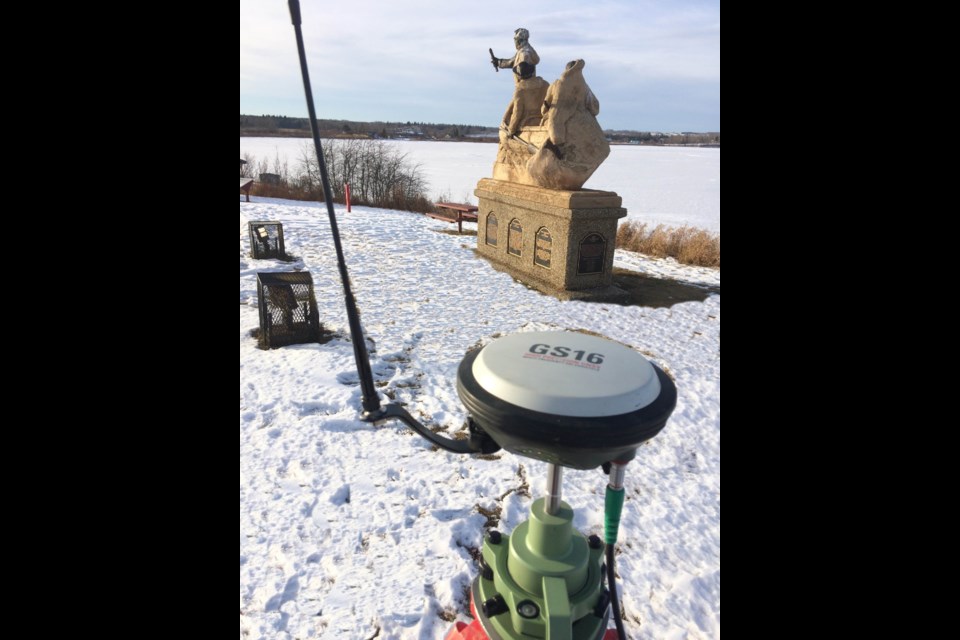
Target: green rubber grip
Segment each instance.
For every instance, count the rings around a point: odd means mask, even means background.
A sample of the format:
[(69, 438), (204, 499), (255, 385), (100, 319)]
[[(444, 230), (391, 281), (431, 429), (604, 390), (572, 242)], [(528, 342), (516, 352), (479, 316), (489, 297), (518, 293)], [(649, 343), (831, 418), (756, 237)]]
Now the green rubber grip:
[(608, 486), (606, 490), (605, 499), (605, 543), (608, 545), (614, 545), (617, 540), (622, 510), (625, 500), (625, 492), (622, 488), (617, 490), (613, 489)]

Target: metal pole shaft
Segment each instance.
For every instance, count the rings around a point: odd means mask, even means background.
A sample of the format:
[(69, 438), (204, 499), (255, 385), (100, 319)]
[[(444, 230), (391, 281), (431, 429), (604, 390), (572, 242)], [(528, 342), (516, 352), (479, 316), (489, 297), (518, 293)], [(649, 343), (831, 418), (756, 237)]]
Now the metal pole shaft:
[(301, 16), (299, 0), (288, 0), (292, 21), (295, 31), (302, 76), (312, 134), (321, 176), (322, 185), (343, 288), (346, 308), (356, 364), (360, 381), (362, 396), (361, 403), (366, 415), (375, 415), (381, 413), (380, 400), (375, 388), (368, 355), (356, 305), (351, 288), (333, 205), (333, 198), (320, 140), (301, 27)]
[(611, 489), (616, 490), (623, 490), (625, 481), (625, 476), (626, 464), (621, 464), (614, 461), (611, 465), (611, 470), (609, 476), (609, 480), (608, 484)]
[(561, 483), (562, 485), (562, 471), (563, 467), (552, 463), (548, 463), (547, 470), (548, 471), (547, 482), (546, 512), (550, 515), (557, 515), (560, 509), (562, 498)]

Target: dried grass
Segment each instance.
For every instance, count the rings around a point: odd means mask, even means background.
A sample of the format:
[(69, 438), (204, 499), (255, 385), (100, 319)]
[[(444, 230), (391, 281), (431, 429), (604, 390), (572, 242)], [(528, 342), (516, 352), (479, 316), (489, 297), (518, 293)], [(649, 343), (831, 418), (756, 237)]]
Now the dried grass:
[(620, 225), (617, 235), (617, 246), (623, 249), (640, 253), (654, 257), (672, 257), (681, 263), (707, 267), (720, 268), (720, 235), (690, 226), (676, 228), (658, 225), (650, 230), (647, 223), (630, 221)]

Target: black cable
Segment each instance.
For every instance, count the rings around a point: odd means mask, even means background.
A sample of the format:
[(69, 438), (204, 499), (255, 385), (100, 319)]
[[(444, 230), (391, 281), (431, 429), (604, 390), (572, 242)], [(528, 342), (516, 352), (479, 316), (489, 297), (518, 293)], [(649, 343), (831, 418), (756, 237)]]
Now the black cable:
[(398, 419), (420, 435), (440, 448), (453, 453), (463, 454), (480, 453), (471, 446), (470, 440), (455, 440), (437, 435), (413, 418), (403, 407), (393, 404), (387, 404), (383, 409), (377, 420)]
[(619, 600), (615, 583), (614, 550), (615, 545), (608, 545), (606, 547), (606, 559), (607, 579), (612, 609), (615, 623), (620, 640), (626, 640), (626, 633), (623, 623)]

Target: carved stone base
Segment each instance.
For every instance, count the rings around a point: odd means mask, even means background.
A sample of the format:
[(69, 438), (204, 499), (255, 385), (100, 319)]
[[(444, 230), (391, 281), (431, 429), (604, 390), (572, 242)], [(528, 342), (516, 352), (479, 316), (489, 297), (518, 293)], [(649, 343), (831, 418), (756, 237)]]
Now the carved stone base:
[(612, 283), (614, 251), (618, 219), (626, 216), (621, 197), (613, 192), (588, 190), (561, 191), (491, 179), (481, 179), (474, 193), (479, 198), (477, 249), (481, 255), (502, 266), (517, 279), (542, 291), (555, 295), (564, 291), (580, 291), (610, 287)]
[(500, 134), (500, 142), (497, 158), (493, 168), (493, 178), (500, 181), (518, 183), (533, 186), (537, 184), (527, 170), (527, 164), (548, 139), (546, 128), (538, 126), (524, 126), (519, 135), (522, 141), (511, 138), (507, 132), (501, 129)]

